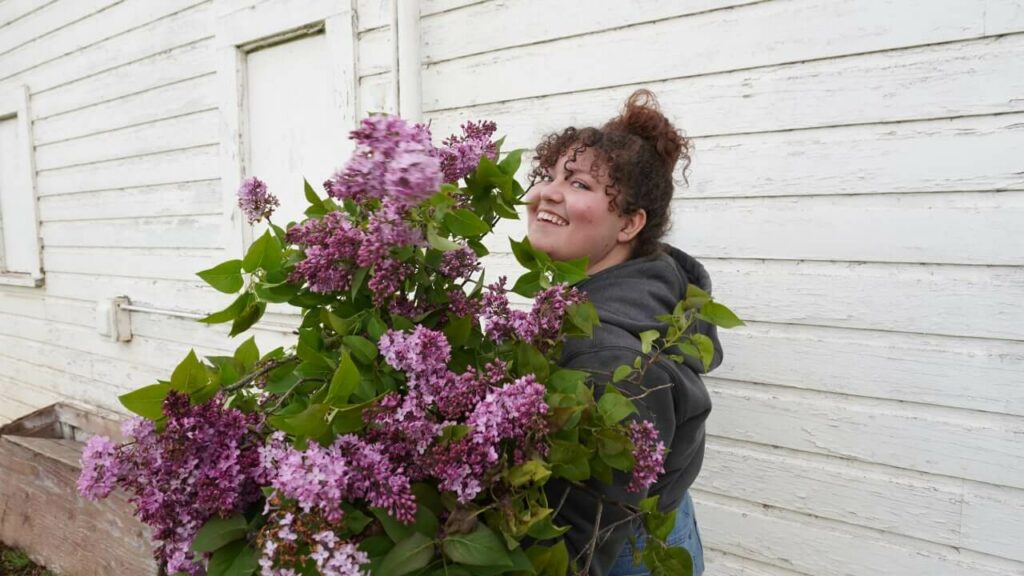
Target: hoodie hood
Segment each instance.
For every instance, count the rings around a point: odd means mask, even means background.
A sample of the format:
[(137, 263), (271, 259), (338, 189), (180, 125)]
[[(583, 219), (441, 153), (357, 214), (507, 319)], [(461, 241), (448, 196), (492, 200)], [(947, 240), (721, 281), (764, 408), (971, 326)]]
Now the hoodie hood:
[[(672, 246), (663, 243), (660, 254), (631, 260), (601, 271), (576, 286), (586, 293), (597, 309), (602, 328), (599, 332), (610, 338), (616, 333), (626, 332), (638, 340), (641, 332), (656, 329), (664, 335), (666, 325), (655, 318), (660, 315), (671, 313), (679, 301), (685, 299), (687, 285), (692, 284), (710, 294), (712, 290), (711, 279), (704, 266), (695, 258)], [(715, 354), (708, 371), (721, 364), (723, 355), (716, 327), (699, 319), (690, 329), (706, 335), (714, 344)], [(705, 373), (704, 367), (698, 359), (687, 356), (684, 364), (696, 373)]]

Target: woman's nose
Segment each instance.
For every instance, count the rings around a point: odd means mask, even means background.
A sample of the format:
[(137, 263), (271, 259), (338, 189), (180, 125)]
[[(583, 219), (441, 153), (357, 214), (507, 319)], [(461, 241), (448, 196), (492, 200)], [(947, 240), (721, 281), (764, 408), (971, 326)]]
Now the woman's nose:
[(539, 187), (539, 199), (549, 202), (556, 203), (561, 203), (564, 199), (564, 194), (558, 181), (545, 183)]

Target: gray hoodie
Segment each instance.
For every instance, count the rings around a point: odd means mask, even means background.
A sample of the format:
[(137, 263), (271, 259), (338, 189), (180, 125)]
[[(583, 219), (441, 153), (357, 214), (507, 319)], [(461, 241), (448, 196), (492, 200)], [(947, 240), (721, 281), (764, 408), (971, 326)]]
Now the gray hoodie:
[[(696, 259), (669, 245), (663, 245), (662, 254), (634, 259), (599, 272), (577, 285), (597, 308), (601, 324), (595, 328), (593, 339), (571, 338), (566, 341), (560, 365), (593, 373), (598, 397), (617, 366), (631, 365), (641, 349), (638, 333), (653, 329), (664, 331), (665, 326), (654, 318), (659, 315), (671, 313), (677, 302), (685, 298), (688, 282), (710, 293), (711, 283), (708, 273)], [(626, 492), (630, 477), (617, 472), (612, 486), (591, 480), (588, 485), (608, 498), (634, 505), (647, 496), (659, 495), (662, 512), (675, 509), (698, 474), (703, 460), (705, 436), (704, 423), (711, 410), (710, 397), (699, 375), (705, 371), (699, 360), (690, 358), (681, 364), (665, 358), (650, 367), (640, 385), (621, 382), (616, 386), (628, 396), (637, 396), (645, 390), (659, 389), (636, 401), (639, 414), (633, 416), (653, 422), (668, 450), (665, 472), (646, 494)], [(593, 533), (596, 513), (596, 497), (581, 489), (570, 488), (563, 480), (553, 480), (547, 484), (549, 503), (553, 508), (566, 497), (555, 523), (572, 527), (565, 535), (571, 561), (587, 545)], [(597, 549), (588, 572), (594, 576), (606, 576), (628, 537), (636, 532), (637, 524), (622, 523)], [(716, 347), (711, 370), (722, 362), (722, 352), (715, 326), (698, 321), (696, 329), (710, 338)], [(603, 528), (629, 515), (622, 509), (605, 503), (600, 524)]]

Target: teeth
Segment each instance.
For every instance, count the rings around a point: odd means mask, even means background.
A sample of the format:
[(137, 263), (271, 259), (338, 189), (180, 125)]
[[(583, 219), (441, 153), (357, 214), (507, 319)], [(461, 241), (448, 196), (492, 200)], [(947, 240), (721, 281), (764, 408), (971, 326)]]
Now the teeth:
[(537, 215), (537, 219), (555, 224), (560, 226), (564, 226), (568, 224), (568, 222), (556, 215), (546, 212), (541, 212)]

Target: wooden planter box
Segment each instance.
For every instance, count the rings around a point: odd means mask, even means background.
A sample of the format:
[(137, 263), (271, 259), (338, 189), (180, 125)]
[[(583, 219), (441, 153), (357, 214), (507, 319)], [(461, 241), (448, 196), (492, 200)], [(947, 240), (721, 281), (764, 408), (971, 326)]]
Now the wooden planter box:
[(122, 491), (116, 490), (105, 500), (91, 502), (79, 497), (75, 486), (81, 470), (80, 459), (85, 441), (92, 435), (99, 434), (121, 440), (119, 415), (71, 403), (58, 403), (39, 410), (0, 428), (0, 541), (22, 549), (36, 562), (63, 576), (154, 576), (159, 573), (152, 555), (149, 530), (131, 515), (133, 508)]

